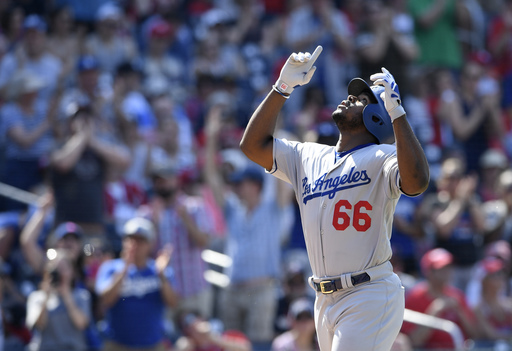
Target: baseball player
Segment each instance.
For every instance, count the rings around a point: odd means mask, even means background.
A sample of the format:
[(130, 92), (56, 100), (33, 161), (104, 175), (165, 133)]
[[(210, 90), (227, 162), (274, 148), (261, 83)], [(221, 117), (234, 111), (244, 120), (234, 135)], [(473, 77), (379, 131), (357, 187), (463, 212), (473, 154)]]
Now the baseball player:
[(295, 88), (308, 83), (317, 69), (313, 65), (323, 49), (319, 45), (313, 53), (292, 53), (284, 65), (276, 84), (252, 115), (240, 144), (242, 151), (251, 159), (272, 174), (293, 186), (299, 206), (309, 259), (313, 274), (309, 282), (311, 287), (316, 290), (315, 319), (318, 341), (322, 351), (333, 350), (343, 351), (390, 350), (402, 324), (404, 308), (404, 290), (399, 279), (392, 271), (390, 240), (394, 208), (401, 194), (412, 196), (420, 194), (427, 188), (429, 180), (428, 164), (422, 149), (410, 127), (400, 100), (399, 91), (393, 77), (385, 68), (370, 77), (374, 85), (370, 86), (361, 78), (355, 78), (348, 85), (349, 96), (339, 104), (332, 117), (340, 132), (339, 140), (335, 147), (313, 143), (302, 143), (273, 137), (279, 111)]

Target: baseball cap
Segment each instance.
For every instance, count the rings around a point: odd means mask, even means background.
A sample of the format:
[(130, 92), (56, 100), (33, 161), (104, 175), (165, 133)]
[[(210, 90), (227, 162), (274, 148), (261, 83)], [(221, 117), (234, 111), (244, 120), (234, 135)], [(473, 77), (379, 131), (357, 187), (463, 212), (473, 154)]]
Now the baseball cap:
[(483, 268), (485, 273), (488, 274), (493, 274), (502, 270), (506, 267), (504, 263), (501, 259), (493, 257), (485, 257), (480, 263), (480, 264)]
[(165, 21), (161, 20), (162, 21), (158, 21), (151, 26), (149, 33), (151, 38), (166, 38), (170, 36), (174, 33), (174, 29), (172, 25)]
[(293, 319), (296, 320), (302, 316), (306, 316), (313, 319), (314, 313), (314, 303), (310, 299), (304, 298), (298, 298), (291, 303), (288, 313), (288, 316)]
[(99, 69), (100, 65), (100, 64), (97, 58), (91, 55), (84, 55), (79, 58), (77, 64), (77, 68), (79, 72), (87, 71), (91, 70), (95, 70)]
[(155, 239), (155, 230), (153, 225), (151, 221), (145, 218), (141, 217), (136, 217), (127, 221), (123, 229), (123, 233), (125, 237), (135, 235), (143, 237), (149, 242), (153, 242)]
[(375, 94), (369, 85), (363, 79), (359, 78), (353, 78), (349, 83), (348, 87), (347, 87), (349, 96), (350, 95), (357, 96), (364, 92), (368, 93), (371, 98), (373, 99), (372, 103), (378, 103), (378, 101), (376, 97), (375, 98)]
[(28, 93), (36, 92), (45, 87), (46, 85), (44, 80), (38, 76), (28, 71), (24, 70), (16, 73), (10, 82), (10, 89), (7, 95), (10, 98), (16, 98), (20, 95)]
[(96, 14), (96, 20), (99, 21), (110, 20), (108, 19), (116, 20), (120, 19), (122, 15), (122, 11), (121, 8), (114, 3), (110, 2), (106, 2), (108, 3), (103, 4), (98, 10)]
[(23, 28), (26, 30), (33, 29), (37, 30), (41, 32), (46, 32), (47, 28), (46, 22), (40, 16), (35, 14), (31, 14), (26, 17), (23, 24)]
[(495, 149), (489, 149), (484, 152), (480, 158), (480, 166), (483, 168), (506, 168), (508, 165), (508, 160), (506, 156), (503, 151)]
[(236, 171), (231, 177), (231, 181), (234, 183), (239, 183), (245, 180), (250, 180), (258, 183), (263, 184), (264, 180), (264, 177), (262, 172), (258, 167), (254, 166), (251, 165), (240, 171)]
[(133, 62), (129, 61), (124, 61), (117, 66), (115, 75), (118, 76), (125, 76), (129, 74), (133, 74), (135, 73), (140, 74), (141, 70), (139, 65)]
[(510, 244), (506, 240), (498, 240), (493, 242), (489, 244), (485, 250), (485, 257), (492, 257), (500, 259), (507, 262), (511, 260), (512, 256), (512, 252)]
[(175, 165), (169, 162), (160, 162), (153, 164), (150, 169), (150, 175), (153, 177), (159, 177), (164, 178), (172, 176), (177, 176), (178, 174), (178, 170), (175, 166)]
[(54, 231), (54, 240), (57, 241), (70, 234), (73, 235), (78, 238), (82, 238), (83, 234), (83, 230), (80, 226), (73, 222), (68, 222), (70, 221), (59, 224)]
[(425, 253), (421, 259), (420, 264), (422, 270), (427, 271), (433, 269), (440, 269), (449, 265), (453, 262), (453, 255), (445, 249), (441, 248), (435, 248)]

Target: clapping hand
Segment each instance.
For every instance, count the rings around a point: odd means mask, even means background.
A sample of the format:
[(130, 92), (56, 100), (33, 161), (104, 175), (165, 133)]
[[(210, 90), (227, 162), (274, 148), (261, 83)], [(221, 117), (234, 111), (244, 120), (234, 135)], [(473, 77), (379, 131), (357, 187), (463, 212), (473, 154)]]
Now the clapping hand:
[(158, 254), (158, 255), (155, 261), (155, 266), (158, 274), (160, 275), (164, 274), (165, 269), (167, 268), (170, 262), (172, 255), (173, 249), (172, 245), (167, 245), (163, 247), (163, 248)]

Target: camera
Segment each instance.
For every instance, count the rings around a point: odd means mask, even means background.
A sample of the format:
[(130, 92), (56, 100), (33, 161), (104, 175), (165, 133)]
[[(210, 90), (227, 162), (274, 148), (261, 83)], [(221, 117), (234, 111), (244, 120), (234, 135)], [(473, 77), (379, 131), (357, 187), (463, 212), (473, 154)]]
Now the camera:
[(53, 286), (58, 286), (61, 280), (61, 278), (60, 274), (57, 269), (55, 269), (50, 272), (50, 276), (51, 280), (50, 281)]

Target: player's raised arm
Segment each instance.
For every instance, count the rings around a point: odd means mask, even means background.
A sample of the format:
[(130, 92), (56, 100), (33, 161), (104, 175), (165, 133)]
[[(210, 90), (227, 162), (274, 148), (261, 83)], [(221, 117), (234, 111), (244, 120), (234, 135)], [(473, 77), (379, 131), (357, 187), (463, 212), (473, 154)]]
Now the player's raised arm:
[(427, 189), (429, 182), (429, 167), (423, 150), (419, 142), (411, 128), (405, 116), (405, 111), (401, 103), (399, 90), (394, 78), (388, 70), (382, 67), (382, 73), (373, 74), (370, 78), (376, 85), (382, 85), (385, 89), (381, 94), (381, 97), (384, 102), (386, 109), (392, 120), (396, 144), (398, 165), (401, 179), (401, 188), (403, 192), (409, 195), (416, 195), (422, 193)]
[(316, 60), (322, 51), (322, 47), (318, 46), (313, 54), (305, 53), (292, 53), (281, 70), (279, 78), (273, 87), (272, 90), (254, 112), (246, 128), (240, 144), (241, 149), (249, 159), (269, 170), (273, 167), (273, 136), (278, 115), (284, 103), (295, 87), (309, 83), (316, 69), (313, 65)]

